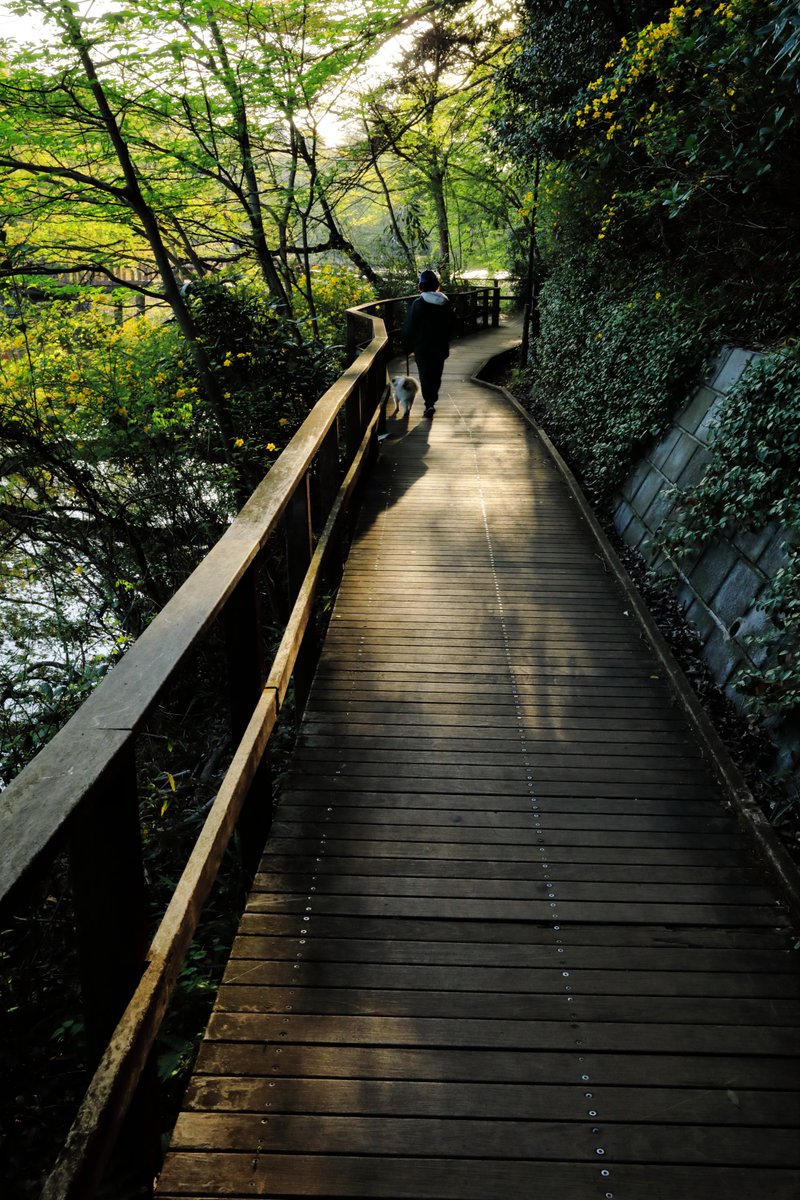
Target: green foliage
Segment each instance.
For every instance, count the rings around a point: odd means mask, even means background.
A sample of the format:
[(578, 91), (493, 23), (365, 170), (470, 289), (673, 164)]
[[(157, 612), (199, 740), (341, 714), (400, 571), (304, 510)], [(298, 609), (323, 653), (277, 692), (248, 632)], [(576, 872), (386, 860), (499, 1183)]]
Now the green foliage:
[(591, 496), (599, 503), (609, 500), (624, 478), (637, 451), (665, 428), (677, 403), (701, 368), (708, 346), (685, 319), (685, 307), (674, 295), (674, 285), (660, 272), (650, 271), (633, 285), (617, 278), (603, 251), (591, 250), (561, 262), (546, 279), (541, 294), (541, 332), (531, 373), (534, 409), (563, 449)]
[(181, 581), (222, 527), (231, 502), (229, 484), (215, 462), (203, 462), (211, 420), (197, 386), (185, 379), (182, 346), (173, 326), (134, 320), (118, 327), (100, 305), (78, 306), (62, 301), (32, 303), (12, 296), (0, 325), (6, 355), (1, 364), (0, 443), (5, 469), (0, 492), (0, 530), (7, 553), (15, 560), (29, 560), (28, 582), (47, 571), (60, 578), (67, 571), (84, 578), (86, 596), (105, 610), (114, 611), (122, 628), (136, 634)]
[(225, 528), (240, 496), (261, 479), (335, 373), (334, 356), (320, 343), (301, 342), (294, 324), (285, 320), (258, 289), (209, 281), (192, 286), (187, 297), (237, 431), (232, 468), (219, 461), (213, 415), (174, 323), (140, 318), (118, 326), (104, 301), (28, 300), (12, 292), (0, 317), (0, 339), (6, 350), (0, 362), (0, 457), (4, 468), (0, 488), (0, 723), (3, 749), (0, 780), (8, 781), (63, 724), (112, 663), (179, 586)]
[(740, 287), (758, 275), (760, 290), (788, 290), (785, 312), (796, 304), (797, 249), (792, 217), (799, 178), (800, 131), (792, 87), (777, 73), (770, 74), (775, 53), (763, 43), (763, 25), (774, 7), (765, 0), (729, 0), (725, 3), (673, 6), (666, 20), (645, 26), (629, 40), (625, 37), (599, 77), (590, 81), (574, 112), (567, 117), (577, 132), (574, 154), (585, 172), (601, 171), (606, 187), (597, 236), (646, 239), (657, 222), (673, 252), (697, 255), (694, 273), (702, 271), (713, 285), (723, 270), (730, 287), (730, 262), (721, 259), (735, 251)]
[[(186, 295), (201, 340), (221, 384), (237, 436), (235, 445), (238, 469), (252, 485), (259, 481), (336, 374), (336, 356), (322, 341), (303, 340), (298, 323), (286, 319), (279, 308), (255, 286), (232, 282), (222, 277), (210, 277), (187, 286)], [(193, 379), (190, 361), (182, 359), (179, 392), (197, 394), (199, 384)]]
[[(111, 631), (93, 631), (85, 609), (78, 610), (71, 622), (54, 613), (57, 638), (49, 620), (40, 613), (35, 627), (31, 622), (31, 610), (20, 602), (19, 592), (12, 587), (0, 599), (0, 714), (0, 787), (10, 781), (61, 728), (103, 677), (125, 645), (125, 637), (112, 638)], [(22, 610), (15, 615), (13, 605)]]
[(385, 198), (389, 221), (381, 230), (381, 246), (392, 274), (414, 278), (420, 266), (434, 265), (446, 284), (467, 266), (485, 265), (493, 230), (505, 222), (515, 194), (487, 137), (490, 86), (500, 65), (507, 59), (512, 40), (512, 23), (499, 8), (451, 4), (439, 6), (413, 25), (413, 37), (407, 38), (393, 71), (361, 95), (359, 113), (367, 139), (356, 151), (370, 166)]
[(786, 531), (786, 565), (780, 568), (757, 599), (757, 607), (769, 617), (763, 629), (748, 640), (752, 662), (742, 665), (733, 681), (753, 717), (774, 719), (788, 715), (800, 707), (800, 479), (797, 468), (800, 461), (800, 342), (756, 359), (730, 392), (710, 441), (711, 459), (702, 482), (682, 493), (679, 519), (672, 521), (659, 537), (662, 545), (679, 558), (739, 529), (756, 533), (774, 521)]
[[(692, 4), (611, 3), (597, 6), (578, 0), (527, 0), (519, 54), (501, 82), (507, 112), (496, 124), (501, 141), (530, 182), (521, 213), (537, 236), (541, 335), (534, 347), (534, 404), (597, 500), (608, 499), (628, 472), (644, 440), (663, 431), (709, 350), (724, 340), (747, 346), (796, 345), (800, 271), (796, 200), (800, 183), (799, 56), (800, 12), (796, 0), (696, 0)], [(751, 660), (735, 680), (753, 715), (779, 720), (798, 705), (797, 428), (800, 390), (796, 347), (769, 354), (730, 397), (714, 443), (712, 465), (704, 481), (690, 492), (666, 541), (676, 555), (698, 548), (738, 525), (757, 531), (772, 521), (788, 530), (787, 565), (759, 598), (761, 632), (751, 638)]]
[(295, 314), (302, 328), (310, 333), (312, 339), (320, 341), (329, 346), (343, 346), (346, 335), (346, 309), (368, 303), (376, 298), (375, 289), (352, 268), (323, 263), (298, 280), (299, 295), (294, 304)]

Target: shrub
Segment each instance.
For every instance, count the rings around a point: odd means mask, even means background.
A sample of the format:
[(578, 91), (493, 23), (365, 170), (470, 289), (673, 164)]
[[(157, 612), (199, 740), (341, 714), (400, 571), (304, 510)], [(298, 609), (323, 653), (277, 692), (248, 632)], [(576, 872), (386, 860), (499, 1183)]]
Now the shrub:
[(308, 297), (309, 276), (303, 276), (299, 281), (299, 291), (294, 300), (295, 311), (305, 337), (332, 345), (344, 345), (346, 335), (346, 309), (370, 302), (376, 298), (374, 288), (352, 267), (325, 264), (311, 269), (310, 276), (314, 321)]
[(600, 250), (589, 250), (562, 261), (548, 276), (541, 291), (541, 332), (532, 369), (533, 401), (537, 413), (563, 450), (595, 502), (607, 502), (623, 480), (643, 443), (664, 431), (679, 400), (703, 365), (709, 344), (686, 319), (686, 308), (663, 269), (652, 267), (640, 273), (635, 285), (620, 275)]
[(796, 342), (754, 361), (729, 394), (710, 441), (711, 460), (702, 481), (682, 494), (679, 520), (671, 522), (660, 536), (661, 545), (680, 558), (724, 535), (739, 530), (757, 532), (773, 521), (785, 528), (787, 562), (768, 583), (756, 605), (770, 617), (763, 632), (748, 639), (752, 660), (742, 665), (731, 683), (743, 696), (750, 716), (773, 719), (787, 716), (800, 706), (800, 483), (797, 466), (800, 461), (800, 343)]

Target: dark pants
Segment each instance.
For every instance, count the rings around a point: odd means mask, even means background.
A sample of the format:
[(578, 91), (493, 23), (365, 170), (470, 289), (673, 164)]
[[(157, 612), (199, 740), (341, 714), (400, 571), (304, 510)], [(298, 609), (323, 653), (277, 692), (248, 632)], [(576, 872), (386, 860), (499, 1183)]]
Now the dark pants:
[(433, 407), (438, 400), (444, 364), (445, 356), (438, 354), (423, 353), (415, 352), (415, 357), (420, 381), (422, 396), (426, 407)]

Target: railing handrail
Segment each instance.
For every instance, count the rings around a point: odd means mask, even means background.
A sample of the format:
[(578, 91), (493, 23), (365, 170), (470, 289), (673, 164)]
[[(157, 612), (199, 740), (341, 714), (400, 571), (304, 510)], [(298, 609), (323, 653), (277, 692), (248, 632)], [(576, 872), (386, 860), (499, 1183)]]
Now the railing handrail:
[[(301, 479), (337, 417), (388, 336), (382, 317), (389, 307), (408, 303), (414, 295), (364, 304), (347, 310), (351, 329), (358, 318), (372, 322), (372, 336), (367, 347), (323, 395), (224, 534), (131, 647), (64, 726), (0, 794), (0, 844), (5, 847), (0, 866), (0, 903), (46, 852), (78, 808), (139, 729), (165, 685), (224, 606), (240, 579), (273, 533)], [(499, 289), (486, 287), (453, 294), (459, 295), (499, 294)]]
[[(224, 534), (148, 626), (67, 723), (0, 794), (0, 843), (5, 847), (0, 867), (0, 901), (47, 850), (88, 792), (142, 724), (165, 685), (224, 606), (239, 580), (273, 533), (296, 488), (350, 394), (387, 340), (383, 330), (323, 395)], [(55, 779), (65, 781), (57, 808), (44, 807), (43, 802)]]
[[(42, 1200), (81, 1200), (93, 1194), (152, 1048), (204, 904), (217, 875), (226, 849), (242, 813), (294, 671), (296, 680), (326, 557), (376, 439), (384, 408), (390, 337), (384, 318), (394, 301), (375, 302), (347, 310), (349, 328), (366, 319), (372, 336), (368, 345), (325, 393), (228, 529), (151, 624), (66, 725), (0, 795), (0, 841), (8, 848), (0, 867), (0, 899), (8, 895), (33, 866), (54, 850), (67, 826), (100, 795), (107, 804), (94, 820), (137, 800), (131, 782), (133, 741), (165, 686), (213, 622), (237, 593), (282, 519), (307, 542), (292, 587), (293, 608), (272, 665), (255, 690), (249, 688), (247, 717), (234, 732), (242, 737), (147, 954), (142, 949), (123, 980), (124, 999), (111, 1010), (110, 1035), (59, 1160), (45, 1183)], [(311, 530), (310, 469), (316, 461), (318, 477), (327, 474), (326, 521), (316, 543)], [(348, 468), (340, 481), (336, 422), (345, 413)], [(124, 795), (104, 795), (121, 763), (129, 774)], [(484, 324), (497, 309), (498, 288), (484, 290)], [(330, 471), (335, 462), (336, 479), (331, 487)]]

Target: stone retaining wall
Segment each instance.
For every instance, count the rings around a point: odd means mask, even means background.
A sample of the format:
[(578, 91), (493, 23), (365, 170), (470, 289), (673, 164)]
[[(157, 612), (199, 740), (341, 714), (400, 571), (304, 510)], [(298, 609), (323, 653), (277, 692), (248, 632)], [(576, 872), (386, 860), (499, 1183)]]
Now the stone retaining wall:
[[(740, 661), (758, 662), (764, 652), (747, 647), (745, 638), (770, 628), (768, 617), (758, 606), (758, 599), (768, 581), (787, 560), (784, 548), (787, 532), (774, 522), (757, 533), (739, 533), (718, 540), (678, 566), (659, 557), (652, 545), (652, 537), (679, 502), (680, 492), (702, 479), (709, 457), (708, 444), (710, 431), (730, 391), (754, 355), (738, 348), (726, 348), (718, 356), (706, 381), (698, 388), (675, 418), (671, 429), (643, 457), (618, 496), (614, 514), (615, 525), (625, 542), (639, 551), (648, 563), (661, 565), (674, 572), (677, 594), (689, 622), (699, 631), (711, 674), (736, 704), (741, 700), (729, 683)], [(784, 728), (780, 731), (778, 769), (792, 769), (792, 751), (800, 750), (799, 734)]]

